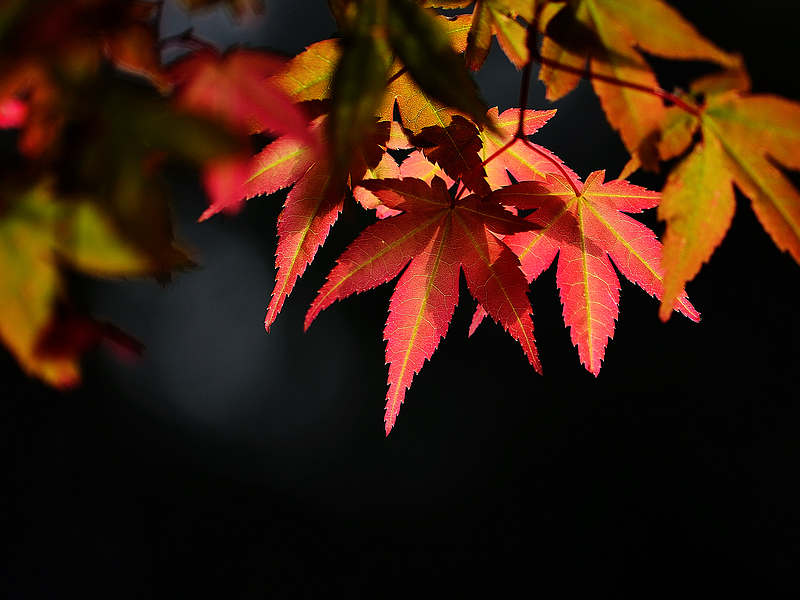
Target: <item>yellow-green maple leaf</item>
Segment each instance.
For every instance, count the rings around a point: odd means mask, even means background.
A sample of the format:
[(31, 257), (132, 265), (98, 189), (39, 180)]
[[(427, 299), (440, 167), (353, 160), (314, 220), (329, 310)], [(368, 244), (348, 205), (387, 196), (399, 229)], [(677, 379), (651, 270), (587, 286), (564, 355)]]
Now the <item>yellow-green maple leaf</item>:
[(800, 103), (773, 95), (764, 94), (752, 95), (742, 90), (708, 93), (706, 104), (695, 121), (703, 139), (670, 175), (662, 193), (659, 218), (667, 222), (662, 262), (665, 270), (665, 293), (660, 312), (661, 318), (666, 320), (675, 300), (675, 293), (694, 277), (708, 260), (727, 232), (734, 210), (733, 184), (750, 199), (755, 214), (778, 248), (789, 253), (800, 263), (800, 194), (777, 165), (800, 171)]
[[(564, 4), (559, 12), (548, 20), (545, 32), (550, 34), (540, 51), (545, 60), (581, 69), (588, 58), (591, 73), (650, 89), (659, 89), (655, 75), (639, 50), (664, 58), (708, 61), (730, 68), (740, 65), (741, 59), (718, 48), (705, 38), (673, 8), (660, 0), (577, 0)], [(612, 127), (618, 131), (628, 151), (638, 155), (645, 167), (655, 170), (658, 160), (655, 144), (665, 112), (662, 100), (649, 92), (593, 78), (592, 84)], [(548, 87), (548, 98), (557, 99), (570, 91), (577, 82), (577, 77), (562, 74), (557, 67), (546, 65), (539, 74)]]
[(121, 235), (119, 227), (91, 200), (56, 200), (49, 184), (44, 183), (18, 194), (7, 190), (1, 195), (6, 211), (0, 219), (0, 337), (25, 371), (56, 387), (65, 388), (77, 384), (80, 378), (79, 353), (44, 354), (40, 350), (40, 342), (54, 322), (58, 301), (64, 297), (64, 285), (61, 269), (63, 264), (86, 274), (115, 277), (160, 274), (161, 262), (145, 254)]
[(477, 0), (473, 12), (466, 53), (467, 64), (470, 69), (477, 70), (481, 68), (489, 52), (493, 35), (497, 36), (499, 44), (511, 62), (519, 69), (528, 63), (527, 28), (517, 20), (518, 16), (529, 23), (533, 21), (534, 11), (534, 3), (529, 0)]

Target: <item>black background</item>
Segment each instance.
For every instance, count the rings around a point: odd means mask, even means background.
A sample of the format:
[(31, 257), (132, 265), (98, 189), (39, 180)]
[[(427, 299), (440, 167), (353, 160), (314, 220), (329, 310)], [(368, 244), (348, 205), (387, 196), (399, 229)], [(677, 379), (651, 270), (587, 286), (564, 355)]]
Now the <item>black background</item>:
[[(178, 230), (209, 260), (206, 271), (177, 278), (174, 288), (191, 292), (211, 286), (220, 301), (165, 342), (159, 303), (193, 297), (133, 281), (112, 285), (77, 281), (77, 289), (97, 313), (113, 319), (145, 342), (153, 356), (214, 371), (223, 388), (239, 389), (234, 372), (266, 339), (282, 339), (280, 358), (256, 361), (266, 392), (246, 388), (255, 401), (228, 413), (211, 404), (203, 414), (186, 410), (161, 393), (160, 372), (145, 358), (142, 364), (121, 366), (102, 349), (88, 357), (82, 389), (62, 395), (24, 377), (7, 354), (0, 355), (4, 392), (0, 401), (0, 596), (9, 597), (467, 597), (724, 595), (781, 598), (799, 594), (800, 446), (797, 445), (800, 268), (777, 249), (758, 224), (746, 199), (738, 197), (738, 210), (727, 239), (687, 291), (702, 315), (700, 325), (677, 316), (664, 325), (657, 319), (658, 302), (624, 279), (615, 336), (596, 380), (580, 364), (564, 327), (552, 268), (532, 285), (536, 338), (546, 375), (536, 376), (513, 340), (494, 324), (483, 324), (473, 338), (465, 337), (474, 303), (465, 293), (450, 329), (432, 360), (415, 379), (393, 432), (384, 439), (382, 418), (387, 368), (383, 365), (382, 327), (391, 290), (389, 285), (330, 307), (306, 334), (302, 333), (302, 313), (362, 218), (355, 210), (347, 212), (268, 335), (260, 329), (273, 275), (246, 264), (234, 273), (243, 287), (259, 280), (258, 294), (215, 285), (212, 250), (231, 238), (250, 240), (251, 253), (270, 261), (281, 198), (251, 202), (238, 218), (193, 225), (205, 202), (189, 178), (176, 174)], [(724, 49), (742, 51), (758, 91), (798, 98), (796, 10), (790, 3), (672, 3)], [(605, 167), (615, 176), (626, 158), (616, 137), (603, 128), (600, 109), (585, 85), (557, 106), (561, 111), (536, 139), (564, 158), (581, 176)], [(276, 1), (263, 32), (270, 44), (291, 52), (332, 33), (333, 24)], [(479, 77), (489, 104), (513, 105), (518, 79), (509, 66)], [(228, 312), (245, 313), (246, 331), (255, 339), (244, 353), (236, 337), (223, 336), (237, 327)], [(685, 83), (678, 71), (664, 73), (665, 85)], [(545, 108), (538, 86), (531, 106)], [(658, 187), (654, 176), (634, 180)], [(219, 331), (187, 339), (186, 332)], [(660, 231), (653, 214), (643, 220)]]

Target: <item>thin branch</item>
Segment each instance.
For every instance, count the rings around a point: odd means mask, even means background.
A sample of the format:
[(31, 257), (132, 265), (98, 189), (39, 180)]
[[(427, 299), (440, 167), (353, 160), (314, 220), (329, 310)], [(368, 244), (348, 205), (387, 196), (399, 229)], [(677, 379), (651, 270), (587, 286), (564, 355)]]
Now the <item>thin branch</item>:
[[(693, 115), (697, 116), (701, 114), (700, 108), (689, 103), (679, 96), (658, 87), (652, 87), (627, 81), (610, 76), (594, 73), (590, 69), (574, 67), (543, 57), (539, 51), (537, 43), (528, 44), (532, 59), (542, 65), (578, 75), (585, 79), (602, 81), (611, 84), (651, 94), (675, 105)], [(529, 36), (534, 32), (532, 25), (529, 31)]]

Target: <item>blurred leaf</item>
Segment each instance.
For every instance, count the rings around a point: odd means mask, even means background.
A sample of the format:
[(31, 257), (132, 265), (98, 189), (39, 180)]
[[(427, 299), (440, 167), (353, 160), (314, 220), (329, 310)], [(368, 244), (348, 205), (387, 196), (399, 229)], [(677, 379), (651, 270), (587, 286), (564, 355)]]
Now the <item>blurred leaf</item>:
[(0, 128), (18, 128), (24, 123), (28, 112), (27, 104), (18, 98), (7, 98), (0, 106)]
[(169, 68), (169, 78), (176, 86), (173, 99), (177, 105), (186, 111), (222, 121), (235, 131), (249, 134), (266, 131), (279, 135), (288, 134), (312, 144), (316, 141), (307, 133), (308, 121), (290, 98), (267, 78), (285, 65), (286, 61), (281, 57), (267, 52), (238, 48), (221, 55), (212, 47), (205, 47), (180, 59)]
[(29, 108), (19, 138), (19, 150), (28, 157), (38, 158), (50, 150), (61, 134), (62, 128), (72, 111), (80, 108), (99, 74), (99, 67), (105, 58), (117, 67), (143, 75), (163, 89), (166, 85), (153, 29), (148, 19), (153, 7), (139, 2), (121, 2), (117, 0), (33, 0), (26, 2), (6, 2), (0, 11), (0, 104), (11, 98), (24, 97)]
[(159, 274), (162, 266), (125, 237), (112, 218), (90, 200), (57, 200), (48, 182), (21, 192), (4, 190), (2, 197), (6, 210), (0, 221), (0, 336), (26, 372), (60, 388), (71, 387), (79, 382), (79, 356), (89, 348), (84, 344), (75, 344), (72, 352), (46, 352), (48, 345), (42, 341), (56, 326), (56, 307), (66, 297), (60, 266), (65, 264), (83, 273), (105, 276), (142, 276)]
[(363, 0), (349, 34), (342, 39), (342, 54), (333, 79), (331, 95), (332, 107), (328, 123), (330, 148), (336, 170), (341, 173), (348, 169), (354, 157), (354, 153), (373, 124), (387, 85), (387, 77), (392, 61), (391, 51), (384, 36), (385, 26), (385, 0)]
[(159, 175), (161, 163), (166, 160), (201, 168), (213, 161), (222, 160), (240, 153), (246, 140), (233, 135), (224, 128), (205, 119), (177, 111), (164, 99), (139, 87), (115, 81), (101, 94), (94, 99), (96, 105), (86, 107), (84, 130), (95, 133), (74, 141), (73, 154), (63, 167), (66, 177), (72, 180), (71, 188), (102, 199), (105, 208), (114, 218), (128, 238), (160, 265), (162, 276), (174, 269), (191, 263), (184, 251), (175, 248), (170, 214), (165, 186)]
[(133, 21), (127, 27), (111, 32), (106, 39), (106, 49), (108, 57), (117, 67), (143, 76), (151, 80), (160, 90), (164, 91), (168, 88), (169, 82), (161, 63), (160, 54), (157, 42), (157, 33), (149, 23)]

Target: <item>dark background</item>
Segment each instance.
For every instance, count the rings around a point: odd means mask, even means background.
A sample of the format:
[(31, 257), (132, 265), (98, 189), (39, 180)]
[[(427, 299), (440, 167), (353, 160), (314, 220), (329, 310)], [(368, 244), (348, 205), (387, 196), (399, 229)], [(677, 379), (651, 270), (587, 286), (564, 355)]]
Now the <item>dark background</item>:
[[(76, 289), (98, 316), (111, 319), (144, 341), (149, 351), (138, 365), (122, 364), (102, 348), (87, 358), (83, 388), (61, 395), (23, 376), (7, 353), (0, 354), (3, 388), (0, 417), (0, 597), (400, 597), (661, 596), (796, 597), (800, 590), (800, 462), (798, 392), (800, 267), (774, 247), (742, 197), (730, 233), (688, 292), (703, 318), (697, 325), (677, 315), (664, 325), (657, 319), (657, 301), (623, 279), (619, 322), (598, 379), (583, 370), (564, 326), (552, 267), (531, 287), (536, 333), (545, 376), (534, 374), (516, 343), (496, 325), (484, 323), (470, 340), (465, 336), (475, 303), (464, 293), (448, 336), (413, 384), (392, 434), (384, 439), (382, 419), (386, 384), (382, 332), (391, 289), (389, 285), (336, 304), (302, 334), (302, 316), (325, 275), (364, 219), (355, 209), (346, 213), (268, 335), (261, 328), (274, 274), (275, 222), (283, 197), (253, 200), (237, 218), (194, 224), (206, 202), (195, 181), (179, 172), (175, 176), (177, 230), (202, 257), (203, 270), (178, 277), (166, 291), (149, 282), (76, 282)], [(673, 2), (719, 46), (745, 54), (757, 90), (798, 98), (796, 7), (780, 1), (709, 3)], [(604, 167), (615, 177), (627, 158), (584, 83), (536, 138), (582, 175)], [(198, 19), (197, 28), (225, 44), (244, 37), (292, 53), (334, 32), (323, 2), (270, 2), (270, 14), (260, 22), (236, 30), (220, 13)], [(515, 106), (519, 77), (495, 49), (493, 61), (479, 78), (490, 105)], [(664, 86), (688, 83), (680, 74), (700, 72), (690, 65), (664, 73)], [(185, 19), (171, 7), (164, 25), (166, 36), (187, 26)], [(531, 107), (546, 108), (540, 84), (534, 84)], [(637, 176), (634, 181), (659, 188), (658, 176)], [(642, 218), (661, 232), (652, 213)]]

